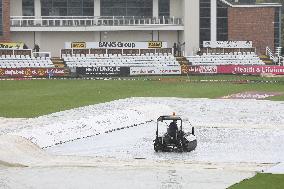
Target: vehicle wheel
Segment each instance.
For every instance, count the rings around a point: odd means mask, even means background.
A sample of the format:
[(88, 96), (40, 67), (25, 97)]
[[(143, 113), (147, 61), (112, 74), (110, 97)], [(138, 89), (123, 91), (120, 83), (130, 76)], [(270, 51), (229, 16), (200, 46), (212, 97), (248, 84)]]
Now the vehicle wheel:
[(160, 145), (155, 143), (154, 146), (154, 150), (157, 152), (161, 150), (161, 149)]

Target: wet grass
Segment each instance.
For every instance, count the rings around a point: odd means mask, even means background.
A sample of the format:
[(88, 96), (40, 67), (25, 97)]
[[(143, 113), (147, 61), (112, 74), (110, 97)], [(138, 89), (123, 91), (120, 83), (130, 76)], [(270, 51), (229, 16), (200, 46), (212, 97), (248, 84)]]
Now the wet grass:
[(280, 82), (284, 82), (284, 77), (265, 77), (246, 75), (233, 75), (235, 76), (229, 75), (189, 75), (187, 76), (162, 76), (164, 77), (158, 76), (150, 76), (144, 77), (146, 76), (140, 77), (133, 77), (135, 78), (146, 79), (144, 78), (153, 79), (174, 79), (189, 80), (193, 81), (212, 80), (218, 80), (236, 81), (244, 80), (253, 81), (265, 81)]
[(284, 175), (270, 174), (257, 174), (256, 176), (250, 179), (246, 180), (243, 181), (230, 187), (229, 189), (283, 189), (284, 187)]
[[(274, 83), (262, 83), (240, 84), (232, 82), (188, 82), (188, 77), (149, 77), (152, 79), (146, 78), (141, 78), (138, 80), (111, 80), (107, 81), (97, 80), (42, 80), (14, 81), (0, 81), (0, 117), (16, 117), (20, 118), (25, 117), (34, 117), (83, 106), (131, 97), (171, 97), (194, 98), (217, 98), (240, 92), (249, 91), (259, 91), (284, 92), (284, 85), (282, 82)], [(229, 79), (234, 81), (239, 78), (232, 76), (213, 77), (213, 79)], [(284, 101), (284, 95), (270, 98), (272, 100)], [(206, 76), (202, 77), (191, 77), (199, 80), (210, 79)], [(252, 81), (256, 77), (250, 77)]]

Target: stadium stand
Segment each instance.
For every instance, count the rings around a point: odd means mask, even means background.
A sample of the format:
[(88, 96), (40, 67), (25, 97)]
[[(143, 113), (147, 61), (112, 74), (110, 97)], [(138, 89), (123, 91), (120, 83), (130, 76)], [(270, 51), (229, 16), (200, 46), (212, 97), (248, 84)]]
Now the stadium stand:
[(253, 52), (242, 53), (240, 52), (234, 52), (236, 53), (219, 54), (215, 54), (209, 53), (207, 54), (205, 53), (201, 55), (191, 56), (186, 57), (189, 62), (193, 65), (265, 65), (263, 61)]
[(66, 64), (68, 68), (83, 67), (87, 67), (106, 66), (110, 66), (133, 67), (137, 66), (141, 67), (146, 66), (146, 67), (159, 66), (175, 66), (180, 64), (176, 61), (174, 56), (154, 55), (142, 55), (136, 56), (114, 55), (110, 55), (104, 54), (106, 55), (91, 55), (83, 56), (79, 55), (75, 56), (71, 56), (63, 57)]
[(194, 65), (265, 65), (265, 64), (255, 52), (255, 48), (243, 48), (239, 47), (241, 48), (201, 48), (197, 55), (193, 56), (188, 56), (186, 57), (189, 63), (189, 64)]
[[(144, 53), (142, 54), (138, 53), (139, 51), (132, 51), (131, 53), (121, 54), (105, 54), (107, 53), (99, 54), (61, 54), (67, 67), (71, 68), (82, 67), (90, 67), (107, 66), (130, 67), (144, 67), (167, 66), (179, 66), (179, 64), (175, 57), (171, 53), (167, 52), (160, 52), (158, 53), (154, 51), (140, 51)], [(118, 53), (123, 51), (116, 49), (114, 50), (108, 50), (108, 52), (112, 52)], [(153, 50), (155, 49), (150, 49)]]
[(53, 68), (54, 66), (49, 56), (38, 56), (37, 54), (37, 57), (33, 56), (32, 50), (1, 50), (0, 53), (0, 68)]
[(0, 56), (1, 63), (0, 64), (0, 68), (53, 68), (54, 66), (52, 62), (49, 58), (41, 57), (33, 57), (21, 55), (15, 56), (11, 55), (13, 56), (5, 55), (7, 56)]

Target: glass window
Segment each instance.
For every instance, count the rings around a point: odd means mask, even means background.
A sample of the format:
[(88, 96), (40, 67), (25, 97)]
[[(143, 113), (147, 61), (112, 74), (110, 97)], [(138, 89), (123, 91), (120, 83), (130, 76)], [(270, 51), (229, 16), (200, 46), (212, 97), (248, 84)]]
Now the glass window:
[(142, 5), (141, 2), (134, 0), (127, 0), (129, 1), (125, 1), (127, 2), (127, 6), (130, 7), (134, 7), (138, 6), (143, 7), (143, 3)]
[(105, 16), (109, 16), (113, 15), (114, 17), (114, 13), (112, 13), (112, 9), (110, 8), (101, 8), (101, 12), (104, 14), (101, 14)]
[(26, 7), (25, 9), (23, 6), (24, 11), (23, 9), (23, 16), (34, 16), (34, 8), (33, 7), (31, 8)]
[(228, 41), (228, 34), (226, 33), (222, 33), (218, 32), (217, 37), (218, 41)]
[(227, 5), (220, 1), (218, 1), (217, 4), (217, 40), (220, 41), (228, 41), (228, 9)]
[(50, 0), (41, 0), (41, 6), (45, 8), (50, 7), (52, 7), (52, 1)]
[(203, 44), (203, 41), (210, 41), (211, 39), (211, 0), (200, 0), (200, 35), (200, 45), (202, 48)]
[(68, 16), (73, 16), (82, 15), (82, 9), (80, 8), (69, 8), (68, 11)]
[(69, 0), (68, 2), (68, 6), (71, 7), (82, 7), (82, 0)]
[(101, 0), (101, 15), (104, 16), (141, 16), (152, 17), (153, 0)]
[(2, 10), (3, 12), (2, 4), (2, 0), (0, 0), (0, 36), (4, 35), (3, 34), (3, 25), (2, 21), (3, 23), (3, 17), (2, 19), (3, 15), (3, 14)]
[(23, 16), (34, 16), (34, 0), (22, 0), (22, 8)]
[(228, 14), (227, 8), (218, 8), (217, 11), (217, 17), (228, 17), (227, 12)]
[(42, 8), (41, 11), (42, 16), (47, 16), (52, 15), (52, 8)]
[(217, 18), (217, 28), (219, 28), (222, 29), (220, 28), (224, 29), (228, 28), (228, 23), (227, 18)]
[(83, 0), (83, 7), (90, 7), (88, 8), (94, 7), (94, 0)]
[(67, 13), (67, 8), (63, 7), (59, 8), (60, 7), (55, 7), (51, 9), (51, 15), (49, 16), (68, 16)]
[(83, 8), (83, 16), (94, 16), (94, 8)]
[(53, 7), (65, 7), (63, 8), (67, 7), (67, 0), (53, 0)]
[(169, 17), (170, 15), (170, 0), (159, 0), (159, 16), (164, 16)]
[(211, 0), (200, 0), (200, 3), (209, 3), (209, 5)]
[(210, 41), (211, 37), (211, 34), (210, 29), (200, 29), (200, 34), (202, 35), (199, 37), (203, 39), (202, 42), (205, 41)]
[(210, 18), (203, 18), (201, 19), (200, 20), (200, 28), (210, 28), (211, 26), (211, 22)]
[(210, 2), (200, 2), (200, 7), (210, 7)]
[(22, 5), (25, 6), (34, 6), (34, 0), (22, 0)]
[(93, 16), (94, 14), (94, 0), (41, 0), (41, 8), (42, 16)]
[(200, 17), (210, 17), (211, 15), (211, 8), (200, 8)]

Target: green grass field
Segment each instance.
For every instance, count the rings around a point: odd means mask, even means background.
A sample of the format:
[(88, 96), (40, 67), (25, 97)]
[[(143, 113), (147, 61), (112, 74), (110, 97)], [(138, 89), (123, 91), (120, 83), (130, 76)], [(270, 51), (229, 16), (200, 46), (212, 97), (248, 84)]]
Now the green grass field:
[(251, 179), (246, 180), (232, 186), (228, 189), (283, 189), (284, 187), (284, 175), (263, 174), (257, 174), (256, 176)]
[[(131, 97), (171, 97), (194, 98), (219, 98), (231, 94), (246, 91), (263, 91), (284, 92), (284, 78), (272, 78), (282, 82), (274, 83), (267, 83), (239, 84), (227, 82), (188, 82), (188, 79), (194, 81), (217, 79), (222, 80), (260, 80), (260, 77), (245, 77), (221, 76), (217, 77), (207, 76), (201, 77), (163, 77), (161, 81), (158, 77), (151, 77), (149, 81), (144, 78), (138, 78), (138, 80), (113, 80), (107, 81), (97, 80), (39, 80), (17, 81), (0, 81), (0, 117), (25, 118), (36, 117), (42, 115), (83, 106)], [(284, 100), (284, 95), (271, 98), (273, 100)]]

